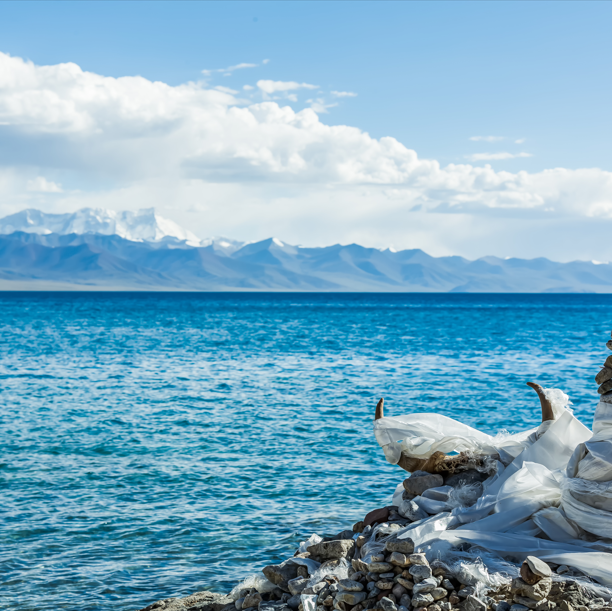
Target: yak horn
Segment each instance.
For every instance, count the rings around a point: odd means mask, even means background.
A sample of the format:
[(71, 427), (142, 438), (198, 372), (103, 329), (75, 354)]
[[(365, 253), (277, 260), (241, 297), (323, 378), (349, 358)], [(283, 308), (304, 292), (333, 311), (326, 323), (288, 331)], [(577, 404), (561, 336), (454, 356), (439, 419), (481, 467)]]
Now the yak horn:
[(377, 420), (384, 417), (384, 398), (381, 398), (378, 403), (376, 407), (375, 416), (375, 420)]
[(555, 420), (554, 412), (550, 401), (547, 397), (543, 389), (539, 384), (531, 382), (527, 382), (527, 385), (536, 391), (540, 400), (542, 413), (542, 422)]

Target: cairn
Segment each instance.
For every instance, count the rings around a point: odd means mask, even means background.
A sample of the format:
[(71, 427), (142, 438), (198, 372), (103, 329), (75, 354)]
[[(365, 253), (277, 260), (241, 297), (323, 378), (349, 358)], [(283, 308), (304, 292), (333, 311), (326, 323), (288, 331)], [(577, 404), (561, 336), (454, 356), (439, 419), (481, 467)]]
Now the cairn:
[[(595, 382), (599, 385), (598, 392), (601, 395), (600, 400), (607, 403), (612, 403), (612, 355), (609, 355), (606, 359), (601, 370), (599, 372), (595, 377)], [(606, 347), (610, 350), (612, 350), (612, 339), (606, 343)]]

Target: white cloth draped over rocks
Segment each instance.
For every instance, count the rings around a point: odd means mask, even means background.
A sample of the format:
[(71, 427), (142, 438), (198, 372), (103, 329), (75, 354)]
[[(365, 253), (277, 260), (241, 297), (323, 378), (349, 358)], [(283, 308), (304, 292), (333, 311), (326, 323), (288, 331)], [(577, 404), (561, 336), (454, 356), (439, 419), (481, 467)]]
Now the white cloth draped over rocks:
[[(462, 543), (470, 543), (501, 557), (520, 561), (529, 555), (551, 562), (571, 566), (607, 586), (612, 586), (612, 404), (601, 400), (595, 413), (592, 433), (567, 410), (568, 398), (563, 392), (554, 389), (545, 391), (552, 404), (556, 419), (524, 433), (491, 436), (452, 419), (438, 414), (418, 414), (379, 418), (374, 425), (375, 436), (390, 463), (397, 464), (402, 452), (414, 458), (428, 458), (435, 452), (470, 452), (492, 456), (497, 460), (497, 472), (484, 482), (482, 496), (470, 507), (453, 507), (405, 527), (396, 537), (412, 539), (417, 547), (433, 557), (443, 556)], [(394, 496), (394, 504), (398, 506), (403, 489), (400, 484)]]

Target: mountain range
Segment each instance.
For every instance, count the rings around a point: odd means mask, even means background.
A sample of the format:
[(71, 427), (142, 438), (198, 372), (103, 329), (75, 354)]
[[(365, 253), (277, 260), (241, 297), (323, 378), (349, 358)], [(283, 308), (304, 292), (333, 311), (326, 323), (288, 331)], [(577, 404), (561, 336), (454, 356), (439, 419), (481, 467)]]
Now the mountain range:
[(288, 245), (275, 238), (249, 243), (217, 238), (202, 240), (174, 223), (157, 215), (153, 209), (130, 212), (117, 212), (95, 209), (83, 209), (71, 214), (54, 215), (31, 209), (0, 219), (0, 289), (147, 290), (235, 291), (240, 290), (309, 291), (447, 292), (612, 292), (612, 265), (581, 261), (558, 263), (544, 258), (532, 259), (485, 257), (473, 261), (457, 256), (433, 257), (418, 249), (398, 251), (363, 247), (356, 244), (311, 248)]

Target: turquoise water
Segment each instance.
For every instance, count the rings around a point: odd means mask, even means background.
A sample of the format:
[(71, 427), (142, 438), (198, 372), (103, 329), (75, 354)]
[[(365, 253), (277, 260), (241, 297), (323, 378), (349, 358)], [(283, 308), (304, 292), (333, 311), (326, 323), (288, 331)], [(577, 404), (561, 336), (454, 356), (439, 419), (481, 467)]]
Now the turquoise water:
[(200, 589), (227, 590), (241, 577), (292, 553), (297, 543), (312, 533), (331, 534), (346, 528), (372, 508), (386, 504), (402, 472), (386, 463), (372, 436), (371, 425), (376, 400), (384, 395), (389, 414), (436, 410), (490, 432), (521, 430), (538, 423), (538, 403), (524, 381), (533, 380), (568, 391), (578, 417), (590, 427), (597, 398), (593, 377), (609, 352), (604, 348), (612, 327), (612, 295), (414, 295), (0, 293), (1, 331), (0, 354), (1, 406), (0, 607), (14, 609), (137, 609), (160, 598), (187, 594)]

